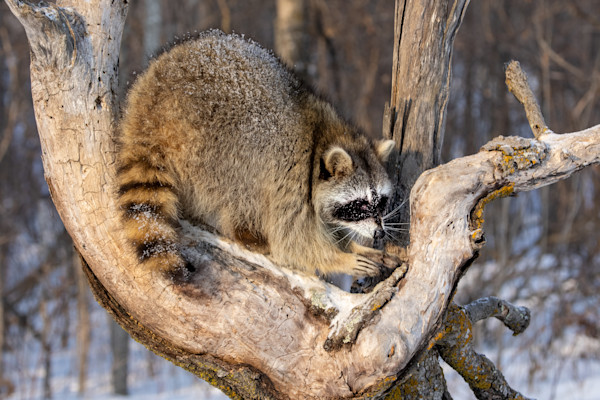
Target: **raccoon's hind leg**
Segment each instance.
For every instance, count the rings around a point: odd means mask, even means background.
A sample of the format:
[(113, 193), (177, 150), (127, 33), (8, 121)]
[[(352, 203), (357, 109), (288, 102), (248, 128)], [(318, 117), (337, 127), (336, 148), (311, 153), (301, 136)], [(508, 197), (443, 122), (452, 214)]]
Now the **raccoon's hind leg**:
[(179, 237), (177, 231), (179, 225), (177, 217), (179, 201), (174, 189), (175, 180), (162, 166), (154, 164), (145, 157), (139, 157), (135, 159), (122, 160), (117, 172), (118, 188), (118, 202), (124, 225), (124, 233), (133, 246), (140, 262), (149, 269), (163, 271), (173, 271), (186, 265), (178, 249)]

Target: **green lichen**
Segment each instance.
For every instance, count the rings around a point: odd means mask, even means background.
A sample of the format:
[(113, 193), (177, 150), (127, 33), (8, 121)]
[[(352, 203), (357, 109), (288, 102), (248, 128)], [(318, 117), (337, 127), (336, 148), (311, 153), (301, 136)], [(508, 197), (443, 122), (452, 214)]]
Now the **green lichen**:
[(322, 291), (313, 289), (310, 293), (310, 304), (311, 312), (315, 315), (321, 315), (330, 321), (338, 314), (339, 310), (334, 307), (328, 307), (327, 302), (327, 298), (326, 294)]

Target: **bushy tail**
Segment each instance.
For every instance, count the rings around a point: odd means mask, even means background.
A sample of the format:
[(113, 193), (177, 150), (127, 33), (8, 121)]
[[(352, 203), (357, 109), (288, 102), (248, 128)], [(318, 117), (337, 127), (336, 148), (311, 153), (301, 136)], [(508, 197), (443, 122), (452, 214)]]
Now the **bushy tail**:
[(178, 198), (174, 189), (175, 179), (163, 166), (156, 162), (156, 153), (153, 158), (141, 153), (139, 147), (131, 153), (126, 146), (120, 150), (119, 165), (117, 173), (118, 189), (118, 202), (123, 219), (125, 235), (132, 244), (137, 254), (139, 261), (152, 270), (173, 271), (184, 266), (184, 261), (180, 254), (178, 244)]

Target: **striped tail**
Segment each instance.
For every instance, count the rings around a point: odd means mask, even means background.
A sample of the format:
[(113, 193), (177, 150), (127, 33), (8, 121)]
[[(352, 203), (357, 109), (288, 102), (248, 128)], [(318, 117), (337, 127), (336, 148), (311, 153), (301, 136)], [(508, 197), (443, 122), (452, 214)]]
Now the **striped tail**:
[(179, 250), (177, 229), (179, 225), (177, 217), (179, 201), (174, 188), (175, 179), (161, 166), (155, 165), (146, 158), (138, 155), (137, 159), (122, 160), (117, 172), (118, 188), (118, 202), (122, 215), (126, 237), (132, 244), (137, 254), (140, 263), (155, 271), (173, 272), (186, 265)]

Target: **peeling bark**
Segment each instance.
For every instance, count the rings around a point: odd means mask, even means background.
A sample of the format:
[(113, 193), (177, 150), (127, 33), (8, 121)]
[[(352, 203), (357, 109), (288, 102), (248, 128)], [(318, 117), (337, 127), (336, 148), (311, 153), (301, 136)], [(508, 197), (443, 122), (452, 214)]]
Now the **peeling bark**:
[[(53, 4), (4, 0), (25, 27), (32, 50), (32, 91), (42, 149), (45, 174), (55, 205), (78, 250), (90, 267), (86, 270), (98, 301), (106, 307), (132, 336), (156, 352), (214, 384), (234, 398), (316, 399), (378, 396), (387, 390), (404, 374), (411, 361), (426, 349), (437, 331), (457, 281), (482, 244), (481, 206), (492, 198), (553, 183), (590, 164), (600, 162), (600, 125), (574, 134), (557, 135), (545, 132), (536, 140), (499, 138), (478, 153), (423, 172), (410, 193), (411, 222), (407, 272), (403, 279), (366, 295), (346, 293), (315, 277), (306, 276), (275, 266), (263, 257), (184, 222), (186, 254), (198, 271), (188, 279), (151, 274), (138, 264), (122, 236), (114, 194), (114, 124), (117, 107), (116, 88), (119, 44), (128, 1), (91, 0), (87, 2), (63, 1)], [(433, 127), (427, 139), (439, 147), (449, 76), (449, 54), (439, 72), (430, 76), (439, 93), (433, 98), (421, 98), (416, 92), (399, 100), (405, 111), (394, 111), (392, 120), (401, 132), (408, 132), (408, 125)], [(422, 7), (416, 17), (435, 23), (444, 38), (434, 50), (448, 53), (467, 1), (429, 8), (416, 1), (403, 7), (405, 17)], [(356, 317), (356, 310), (367, 305), (373, 309), (361, 330), (353, 333), (349, 345), (335, 346), (327, 351), (324, 346), (331, 333)], [(418, 154), (408, 139), (401, 139), (402, 147), (422, 168), (435, 160), (435, 155)], [(416, 164), (405, 156), (402, 175)], [(402, 55), (409, 40), (403, 37), (397, 52)], [(379, 296), (387, 302), (379, 307), (373, 300)]]

